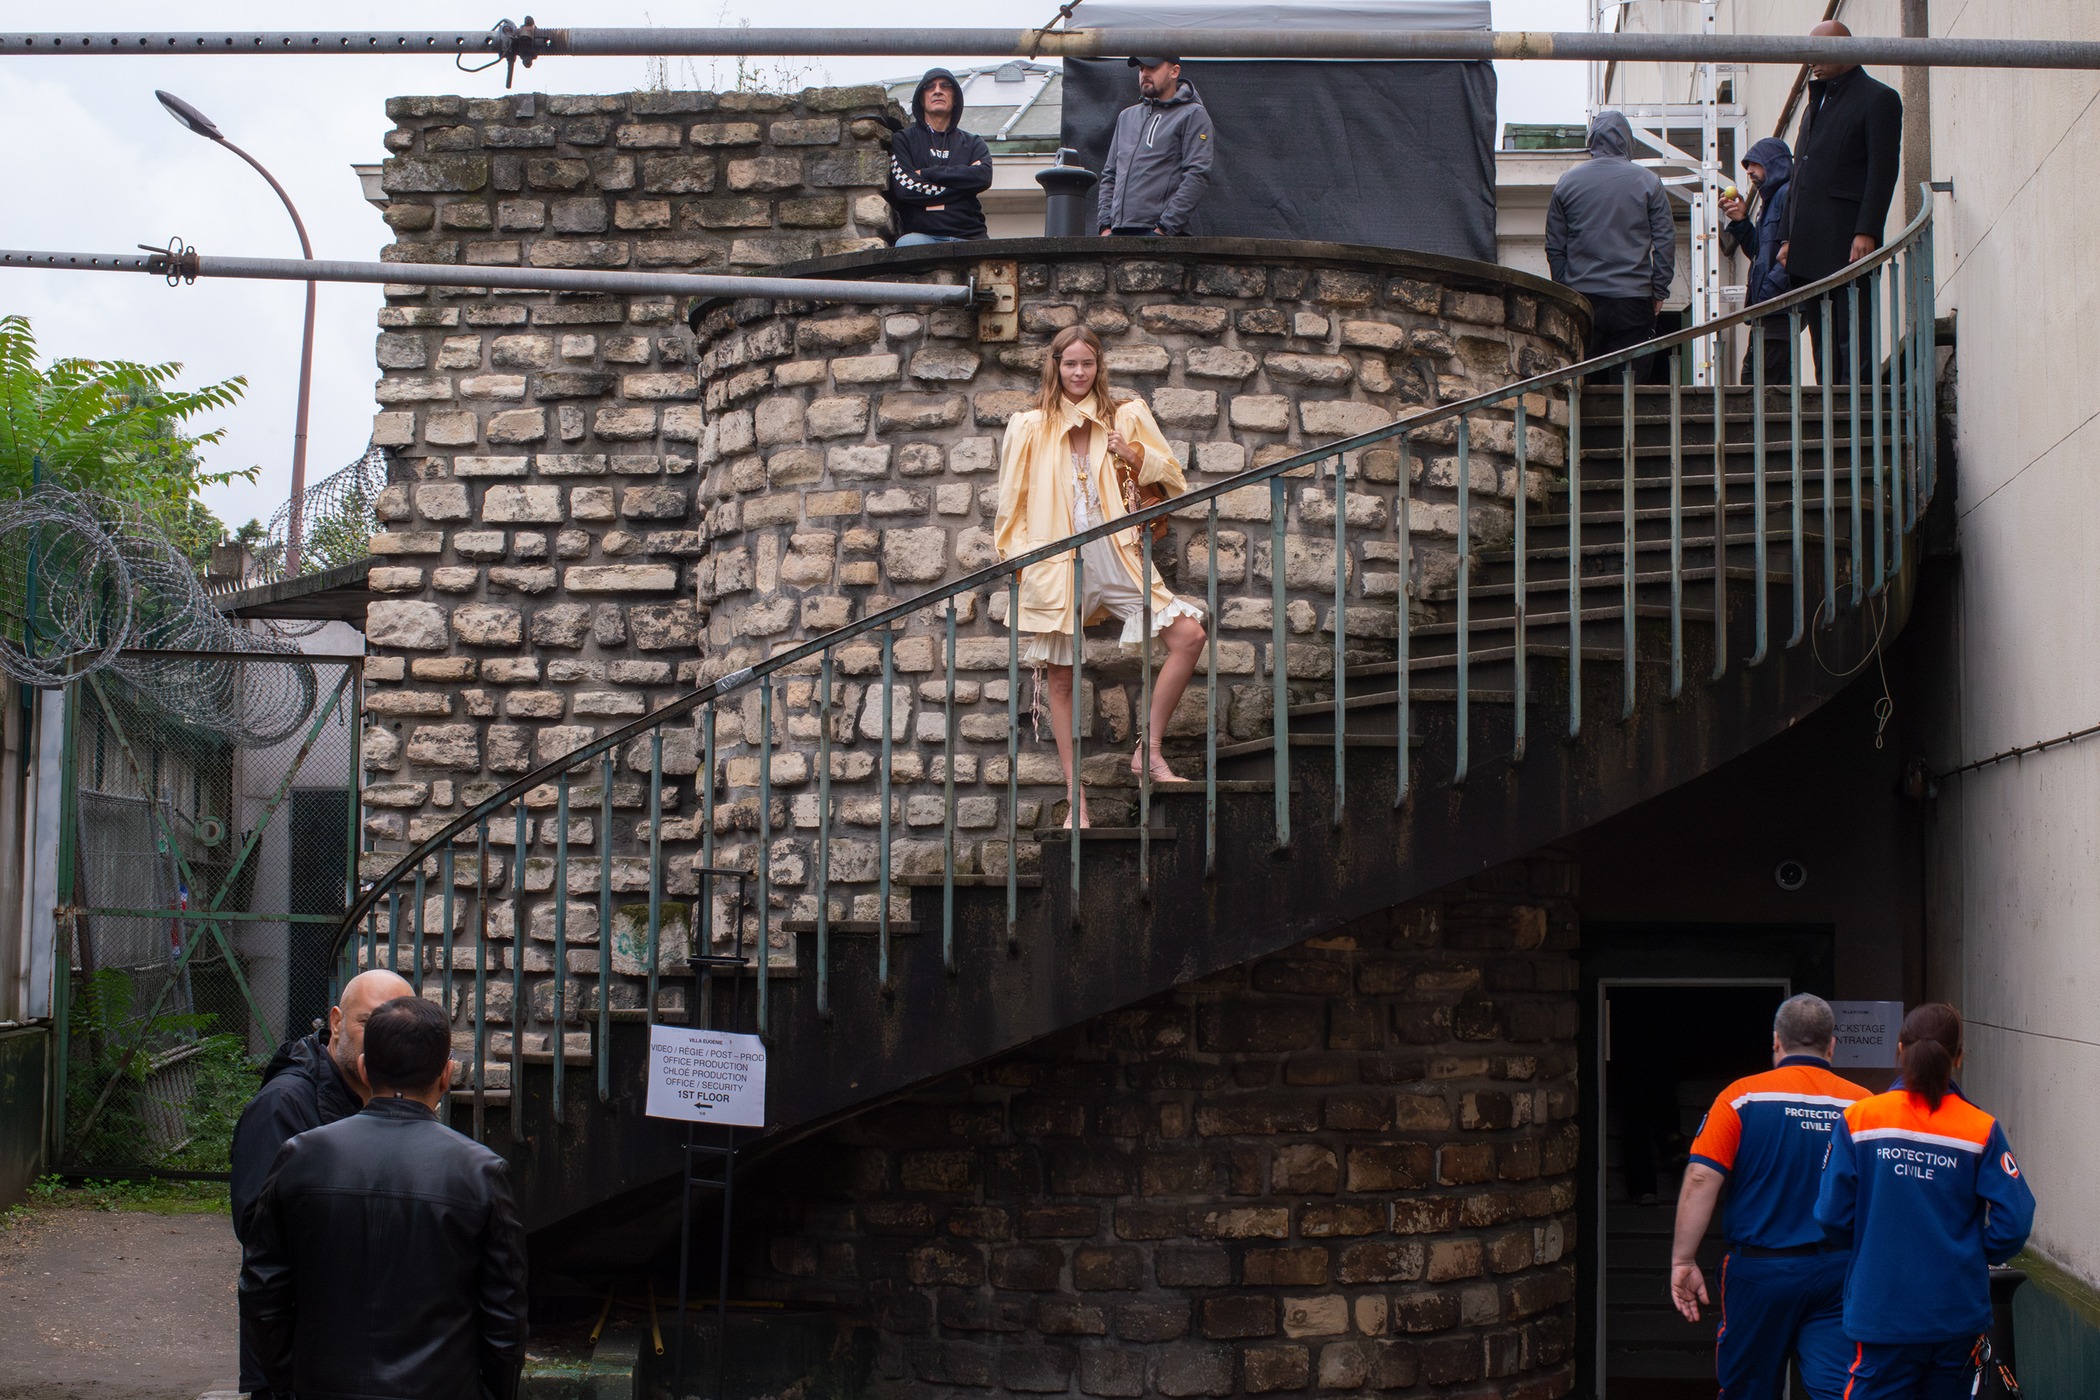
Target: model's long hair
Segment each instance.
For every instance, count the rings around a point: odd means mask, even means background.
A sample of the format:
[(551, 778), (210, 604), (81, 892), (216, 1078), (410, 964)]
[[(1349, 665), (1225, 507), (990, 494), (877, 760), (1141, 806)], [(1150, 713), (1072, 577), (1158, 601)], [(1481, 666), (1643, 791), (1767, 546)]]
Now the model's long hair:
[(1963, 1049), (1963, 1022), (1958, 1010), (1946, 1003), (1926, 1003), (1911, 1010), (1902, 1023), (1898, 1040), (1902, 1053), (1902, 1086), (1936, 1111), (1949, 1092), (1954, 1066)]
[(1060, 331), (1051, 342), (1043, 364), (1040, 392), (1036, 406), (1047, 419), (1056, 409), (1064, 396), (1059, 371), (1059, 360), (1064, 351), (1075, 343), (1084, 343), (1092, 349), (1097, 358), (1097, 373), (1088, 401), (1102, 420), (1111, 421), (1116, 398), (1110, 387), (1103, 345), (1097, 334), (1085, 325), (1075, 324)]

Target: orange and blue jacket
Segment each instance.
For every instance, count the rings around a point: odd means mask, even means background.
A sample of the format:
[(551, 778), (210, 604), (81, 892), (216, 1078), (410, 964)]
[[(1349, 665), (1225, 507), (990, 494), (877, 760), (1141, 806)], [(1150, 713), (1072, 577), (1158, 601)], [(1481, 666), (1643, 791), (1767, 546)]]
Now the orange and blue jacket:
[(1690, 1151), (1691, 1159), (1723, 1173), (1729, 1184), (1723, 1231), (1731, 1242), (1763, 1249), (1785, 1249), (1816, 1245), (1826, 1238), (1813, 1213), (1819, 1181), (1833, 1132), (1847, 1106), (1870, 1095), (1870, 1091), (1831, 1072), (1828, 1062), (1814, 1055), (1785, 1056), (1774, 1069), (1734, 1081), (1717, 1097), (1701, 1124)]
[(1974, 1336), (1988, 1328), (1991, 1318), (1987, 1268), (2012, 1258), (2023, 1247), (2032, 1226), (2035, 1202), (1997, 1121), (1951, 1088), (1937, 1110), (1903, 1089), (1899, 1086), (1850, 1106), (1832, 1139), (1814, 1212), (1827, 1231), (1852, 1234), (1855, 1247), (1845, 1283), (1844, 1335), (1860, 1343), (1891, 1344), (1943, 1341)]

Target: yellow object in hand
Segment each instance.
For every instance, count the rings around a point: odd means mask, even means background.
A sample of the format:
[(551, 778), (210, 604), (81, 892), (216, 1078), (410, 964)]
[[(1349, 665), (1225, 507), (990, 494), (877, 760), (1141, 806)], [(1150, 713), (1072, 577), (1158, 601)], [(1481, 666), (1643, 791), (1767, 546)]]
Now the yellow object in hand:
[(1721, 193), (1722, 200), (1737, 200), (1741, 198), (1740, 194), (1737, 188), (1731, 184), (1726, 187)]

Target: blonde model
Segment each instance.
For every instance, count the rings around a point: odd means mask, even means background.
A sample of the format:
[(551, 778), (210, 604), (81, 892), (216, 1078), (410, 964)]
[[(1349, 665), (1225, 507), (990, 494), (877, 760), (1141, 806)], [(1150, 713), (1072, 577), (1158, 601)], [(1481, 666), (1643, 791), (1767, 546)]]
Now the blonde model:
[[(1173, 456), (1145, 402), (1110, 391), (1099, 339), (1090, 328), (1075, 325), (1059, 332), (1048, 349), (1037, 406), (1013, 415), (1004, 434), (995, 540), (1002, 558), (1010, 558), (1127, 513), (1126, 488), (1156, 486), (1175, 496), (1187, 489), (1182, 466)], [(1081, 616), (1090, 623), (1111, 615), (1123, 622), (1121, 640), (1126, 647), (1143, 645), (1144, 590), (1150, 590), (1152, 635), (1164, 637), (1169, 652), (1153, 689), (1151, 708), (1130, 764), (1134, 773), (1148, 762), (1155, 781), (1181, 781), (1161, 756), (1161, 736), (1191, 677), (1206, 638), (1200, 608), (1170, 593), (1155, 571), (1147, 575), (1135, 528), (1083, 545)], [(1020, 575), (1021, 660), (1048, 669), (1048, 696), (1054, 736), (1068, 785), (1072, 777), (1073, 567), (1069, 554), (1027, 566)], [(1083, 791), (1076, 822), (1088, 824)]]

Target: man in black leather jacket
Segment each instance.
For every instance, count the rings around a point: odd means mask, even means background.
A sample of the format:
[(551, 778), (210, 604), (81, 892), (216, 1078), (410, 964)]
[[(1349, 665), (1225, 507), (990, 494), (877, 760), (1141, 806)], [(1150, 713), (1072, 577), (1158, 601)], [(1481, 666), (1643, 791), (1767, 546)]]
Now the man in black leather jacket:
[(268, 1389), (309, 1400), (382, 1396), (418, 1400), (514, 1400), (528, 1332), (524, 1239), (502, 1157), (437, 1122), (435, 1108), (451, 1078), (450, 1029), (443, 1011), (431, 1001), (408, 995), (382, 1005), (367, 1022), (360, 1070), (373, 1095), (359, 1114), (294, 1136), (282, 1149), (251, 1215), (239, 1293), (243, 1328), (253, 1338)]
[[(404, 977), (377, 967), (357, 975), (345, 985), (336, 1005), (329, 1009), (327, 1028), (281, 1045), (264, 1072), (262, 1084), (239, 1118), (231, 1142), (230, 1201), (236, 1238), (246, 1244), (249, 1215), (284, 1142), (294, 1135), (356, 1114), (370, 1093), (357, 1067), (367, 1020), (378, 1007), (413, 990)], [(252, 1337), (244, 1324), (240, 1336), (240, 1387), (260, 1400), (270, 1400)]]

